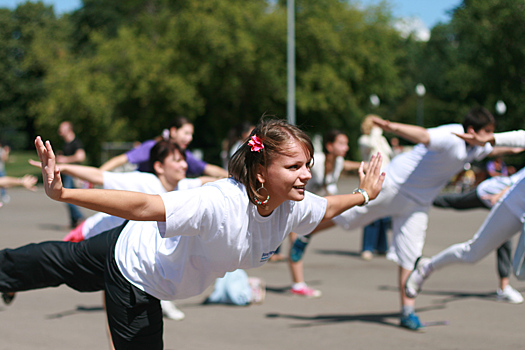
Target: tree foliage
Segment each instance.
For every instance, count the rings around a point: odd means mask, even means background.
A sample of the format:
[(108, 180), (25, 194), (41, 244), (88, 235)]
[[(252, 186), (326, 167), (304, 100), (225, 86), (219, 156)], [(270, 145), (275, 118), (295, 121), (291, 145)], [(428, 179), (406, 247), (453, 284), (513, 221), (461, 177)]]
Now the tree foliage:
[[(525, 3), (512, 0), (496, 0), (488, 2), (465, 0), (455, 9), (450, 23), (437, 26), (432, 31), (432, 37), (424, 49), (423, 60), (427, 65), (420, 64), (425, 68), (425, 81), (433, 95), (440, 103), (441, 107), (435, 114), (445, 111), (451, 113), (456, 109), (454, 120), (462, 116), (466, 110), (475, 105), (481, 105), (492, 111), (500, 120), (499, 129), (523, 128), (525, 124), (522, 117), (525, 107), (519, 100), (525, 91), (525, 68), (522, 63), (525, 58), (525, 44), (522, 39), (525, 33)], [(499, 117), (494, 111), (495, 102), (502, 99), (507, 106), (507, 114)], [(444, 117), (436, 120), (442, 122)]]
[[(221, 142), (231, 127), (244, 120), (256, 122), (264, 112), (286, 118), (287, 81), (286, 60), (286, 1), (246, 0), (84, 0), (82, 9), (56, 18), (52, 8), (41, 3), (25, 3), (13, 11), (0, 10), (0, 107), (0, 131), (15, 130), (20, 132), (9, 142), (28, 147), (35, 132), (57, 142), (56, 129), (61, 120), (72, 120), (87, 149), (92, 163), (97, 165), (101, 142), (106, 141), (141, 141), (158, 135), (175, 115), (184, 115), (194, 121), (197, 130), (193, 146), (205, 149), (207, 160), (216, 160)], [(451, 22), (434, 26), (430, 42), (418, 42), (412, 37), (404, 38), (394, 28), (394, 18), (387, 2), (366, 8), (356, 2), (333, 0), (296, 0), (296, 87), (297, 123), (313, 134), (333, 127), (343, 129), (354, 141), (359, 133), (359, 124), (366, 113), (373, 112), (394, 120), (415, 123), (417, 97), (413, 90), (417, 83), (424, 83), (428, 90), (424, 99), (425, 127), (456, 121), (473, 105), (483, 105), (492, 110), (496, 100), (504, 100), (508, 107), (504, 129), (523, 127), (522, 107), (519, 101), (523, 91), (523, 23), (525, 14), (522, 2), (507, 0), (484, 2), (465, 0), (453, 13)], [(372, 94), (379, 95), (381, 106), (373, 108), (369, 99)], [(356, 145), (351, 141), (351, 157), (356, 155)]]

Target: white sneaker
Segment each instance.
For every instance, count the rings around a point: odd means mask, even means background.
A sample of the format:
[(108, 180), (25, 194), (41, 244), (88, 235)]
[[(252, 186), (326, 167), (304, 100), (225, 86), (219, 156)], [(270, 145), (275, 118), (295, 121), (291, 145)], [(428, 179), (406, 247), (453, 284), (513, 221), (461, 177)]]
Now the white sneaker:
[(174, 303), (170, 301), (161, 300), (161, 306), (163, 314), (163, 316), (169, 319), (178, 321), (183, 319), (185, 318), (185, 314), (180, 310), (176, 307)]
[(10, 195), (6, 194), (4, 195), (3, 195), (1, 199), (4, 204), (6, 204), (10, 203), (11, 199)]
[(498, 288), (497, 291), (497, 300), (499, 301), (503, 301), (514, 304), (519, 304), (523, 302), (524, 300), (523, 296), (515, 289), (512, 286), (508, 285), (502, 290)]
[(260, 304), (264, 302), (266, 290), (265, 283), (261, 278), (253, 277), (249, 277), (248, 280), (251, 290), (251, 299), (250, 303), (256, 304)]
[(415, 266), (413, 270), (410, 274), (405, 284), (405, 293), (408, 298), (416, 298), (421, 289), (422, 285), (424, 281), (429, 275), (424, 273), (427, 271), (427, 265), (431, 262), (430, 258), (425, 258), (421, 257), (416, 260)]

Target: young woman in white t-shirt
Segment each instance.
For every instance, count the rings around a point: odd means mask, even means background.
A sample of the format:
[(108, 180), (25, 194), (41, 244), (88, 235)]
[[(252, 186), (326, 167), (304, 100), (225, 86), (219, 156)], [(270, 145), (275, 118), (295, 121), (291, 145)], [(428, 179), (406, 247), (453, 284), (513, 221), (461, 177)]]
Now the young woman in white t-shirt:
[[(215, 181), (214, 177), (204, 176), (193, 179), (185, 178), (187, 166), (185, 159), (185, 153), (178, 144), (167, 140), (159, 140), (150, 151), (149, 163), (153, 173), (136, 171), (123, 173), (104, 171), (95, 167), (73, 164), (59, 164), (61, 173), (73, 176), (97, 186), (101, 186), (105, 189), (111, 189), (133, 191), (151, 194), (159, 194), (177, 190), (181, 190), (199, 187), (208, 182)], [(73, 242), (79, 242), (124, 224), (125, 219), (100, 212), (89, 217), (66, 235), (63, 240)], [(180, 320), (185, 317), (183, 312), (177, 309), (171, 301), (161, 301), (162, 308), (164, 316), (174, 320)], [(14, 297), (14, 293), (10, 293), (4, 297), (11, 301)], [(40, 167), (41, 163), (30, 160), (31, 165)]]
[[(359, 168), (361, 193), (332, 196), (321, 198), (304, 190), (309, 179), (313, 152), (312, 143), (306, 134), (296, 127), (279, 120), (267, 120), (256, 126), (250, 137), (233, 156), (229, 165), (230, 178), (213, 182), (196, 189), (153, 195), (134, 192), (98, 189), (63, 189), (51, 144), (37, 137), (35, 144), (41, 161), (46, 194), (52, 199), (75, 204), (130, 220), (120, 227), (79, 243), (51, 242), (0, 251), (0, 291), (4, 293), (45, 287), (64, 283), (79, 291), (105, 290), (108, 321), (115, 348), (162, 349), (162, 316), (159, 299), (181, 299), (200, 294), (219, 277), (238, 268), (251, 268), (263, 265), (291, 231), (307, 235), (321, 222), (330, 219), (351, 207), (364, 204), (378, 195), (385, 176), (380, 173), (381, 156), (374, 157), (369, 164), (367, 175)], [(26, 260), (28, 253), (42, 255), (43, 251), (54, 256), (53, 265), (44, 265)], [(63, 269), (71, 268), (78, 273), (70, 274)]]

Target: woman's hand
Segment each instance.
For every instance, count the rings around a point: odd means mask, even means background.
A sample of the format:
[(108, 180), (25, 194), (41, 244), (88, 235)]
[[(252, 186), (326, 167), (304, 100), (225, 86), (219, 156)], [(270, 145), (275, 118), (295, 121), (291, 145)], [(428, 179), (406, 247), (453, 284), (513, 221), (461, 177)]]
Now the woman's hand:
[(385, 131), (389, 132), (393, 132), (394, 131), (390, 121), (386, 120), (376, 116), (372, 117), (372, 119), (375, 126), (379, 127)]
[(32, 160), (34, 159), (30, 159), (29, 158), (28, 163), (33, 166), (41, 169), (42, 167), (42, 163), (38, 161)]
[(60, 200), (62, 194), (63, 188), (59, 169), (56, 165), (55, 155), (49, 141), (43, 142), (39, 135), (35, 140), (35, 145), (41, 164), (42, 170), (43, 182), (46, 194), (52, 199), (56, 200)]
[(370, 200), (375, 199), (379, 193), (382, 187), (383, 182), (385, 177), (385, 172), (381, 173), (382, 156), (378, 151), (378, 155), (373, 155), (371, 159), (365, 173), (364, 166), (364, 162), (362, 162), (360, 167), (358, 171), (360, 180), (359, 188), (364, 189), (368, 194)]
[(490, 142), (493, 146), (494, 144), (494, 138), (493, 134), (488, 135), (484, 135), (482, 136), (476, 133), (462, 133), (464, 134), (452, 133), (454, 134), (465, 141), (466, 142), (471, 145), (479, 146), (483, 146), (488, 142)]
[(35, 185), (36, 185), (38, 178), (32, 175), (27, 175), (23, 176), (20, 180), (22, 186), (28, 190), (32, 191), (36, 191), (37, 189)]

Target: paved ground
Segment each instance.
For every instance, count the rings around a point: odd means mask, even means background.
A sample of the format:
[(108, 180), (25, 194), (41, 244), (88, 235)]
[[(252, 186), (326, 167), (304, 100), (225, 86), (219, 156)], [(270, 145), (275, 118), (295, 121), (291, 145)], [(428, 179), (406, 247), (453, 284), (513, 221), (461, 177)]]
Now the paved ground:
[[(422, 321), (448, 321), (450, 325), (429, 327), (424, 334), (405, 331), (397, 326), (399, 306), (395, 266), (381, 257), (365, 263), (359, 258), (361, 230), (346, 232), (336, 228), (314, 239), (308, 249), (305, 262), (307, 283), (324, 291), (320, 299), (309, 300), (289, 295), (286, 291), (291, 283), (286, 263), (269, 263), (261, 268), (248, 271), (249, 275), (261, 277), (267, 281), (267, 296), (265, 304), (247, 307), (201, 306), (206, 294), (178, 302), (178, 306), (187, 314), (182, 322), (165, 321), (165, 345), (167, 349), (333, 349), (486, 349), (521, 348), (525, 340), (522, 328), (524, 305), (511, 305), (494, 301), (497, 282), (494, 253), (475, 266), (454, 266), (434, 275), (417, 301), (417, 308)], [(108, 349), (101, 293), (79, 293), (63, 287), (21, 293), (10, 307), (0, 306), (0, 350), (9, 349)], [(0, 247), (15, 247), (31, 242), (62, 238), (67, 231), (67, 218), (65, 205), (47, 199), (42, 190), (32, 193), (19, 189), (9, 189), (13, 201), (0, 210)], [(434, 209), (430, 213), (430, 222), (424, 254), (433, 254), (451, 244), (469, 239), (480, 225), (487, 212), (479, 210), (463, 213)], [(342, 179), (341, 189), (349, 191), (356, 185), (355, 178)], [(525, 286), (512, 278), (511, 283), (524, 293)]]

